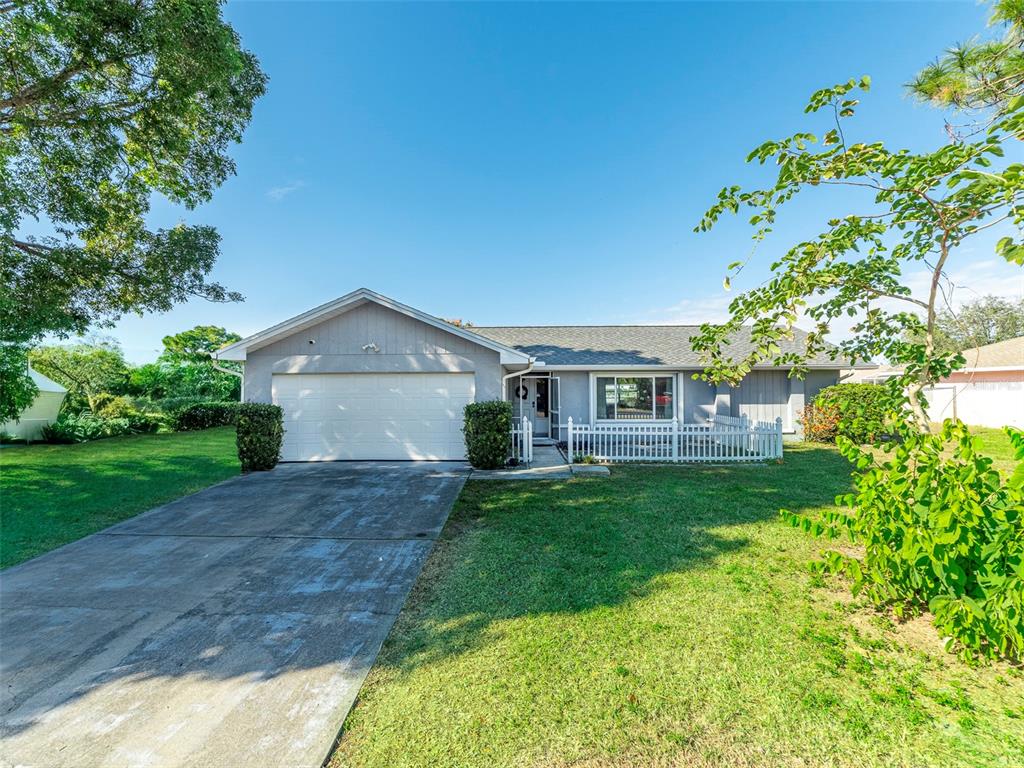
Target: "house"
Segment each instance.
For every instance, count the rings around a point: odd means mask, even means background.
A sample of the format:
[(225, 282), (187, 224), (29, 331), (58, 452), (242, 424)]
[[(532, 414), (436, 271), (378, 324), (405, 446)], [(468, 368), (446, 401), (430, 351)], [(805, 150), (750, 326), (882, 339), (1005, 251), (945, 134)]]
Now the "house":
[(929, 402), (929, 417), (938, 423), (947, 418), (956, 418), (970, 425), (995, 427), (1012, 426), (1024, 429), (1024, 336), (962, 351), (967, 365), (924, 392)]
[(0, 424), (0, 433), (22, 440), (31, 441), (41, 439), (42, 428), (56, 420), (67, 391), (64, 387), (29, 367), (28, 373), (38, 389), (38, 393), (32, 403), (14, 420)]
[[(383, 459), (463, 459), (462, 412), (468, 402), (498, 399), (512, 400), (516, 415), (532, 421), (534, 438), (560, 439), (570, 416), (576, 424), (627, 423), (705, 423), (717, 413), (766, 421), (781, 418), (784, 432), (798, 435), (800, 409), (820, 388), (836, 383), (843, 365), (822, 354), (810, 361), (806, 379), (789, 378), (787, 369), (759, 366), (737, 387), (717, 386), (691, 378), (703, 367), (689, 341), (697, 326), (563, 326), (459, 327), (366, 289), (360, 289), (253, 335), (216, 352), (217, 359), (244, 362), (243, 400), (279, 404), (285, 412), (284, 460)], [(735, 339), (738, 353), (750, 339)], [(800, 345), (804, 337), (799, 331), (791, 344)]]

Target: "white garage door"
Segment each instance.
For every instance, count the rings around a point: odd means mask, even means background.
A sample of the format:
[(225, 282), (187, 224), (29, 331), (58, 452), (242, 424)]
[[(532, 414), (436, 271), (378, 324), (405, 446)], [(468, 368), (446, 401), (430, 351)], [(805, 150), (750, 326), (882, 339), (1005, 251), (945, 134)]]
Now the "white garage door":
[(475, 383), (473, 374), (274, 374), (272, 381), (272, 399), (284, 409), (285, 432), (282, 459), (288, 461), (304, 461), (350, 459), (463, 459), (465, 455), (462, 429), (464, 405), (474, 401)]

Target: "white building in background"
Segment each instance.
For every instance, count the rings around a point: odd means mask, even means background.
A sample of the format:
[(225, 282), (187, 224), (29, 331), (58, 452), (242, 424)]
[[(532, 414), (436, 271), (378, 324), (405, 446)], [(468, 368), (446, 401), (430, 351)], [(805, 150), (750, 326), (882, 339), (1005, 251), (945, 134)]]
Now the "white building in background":
[(939, 422), (947, 418), (957, 418), (969, 425), (993, 427), (1013, 426), (1024, 429), (1024, 336), (965, 350), (966, 366), (925, 391), (929, 402), (929, 415), (933, 421)]
[(38, 393), (32, 404), (21, 413), (17, 419), (0, 424), (0, 433), (29, 441), (40, 439), (43, 427), (55, 421), (67, 392), (65, 388), (45, 376), (30, 368), (28, 372), (38, 389)]

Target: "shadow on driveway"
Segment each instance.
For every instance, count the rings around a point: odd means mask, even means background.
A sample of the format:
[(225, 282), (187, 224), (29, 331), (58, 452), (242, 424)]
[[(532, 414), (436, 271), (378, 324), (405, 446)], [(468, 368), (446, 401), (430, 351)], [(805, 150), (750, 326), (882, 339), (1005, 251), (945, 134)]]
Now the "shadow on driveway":
[(271, 472), (239, 477), (178, 500), (0, 573), (3, 624), (0, 663), (4, 680), (0, 756), (5, 764), (100, 766), (256, 765), (319, 766), (462, 488), (469, 468), (457, 463), (330, 463), (281, 466)]

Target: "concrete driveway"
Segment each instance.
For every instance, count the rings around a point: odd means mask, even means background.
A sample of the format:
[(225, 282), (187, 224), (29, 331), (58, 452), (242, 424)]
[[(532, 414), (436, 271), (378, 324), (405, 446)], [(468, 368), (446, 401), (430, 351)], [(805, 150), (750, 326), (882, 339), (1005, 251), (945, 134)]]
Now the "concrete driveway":
[(97, 767), (106, 766), (319, 766), (328, 753), (359, 688), (444, 523), (469, 470), (458, 463), (327, 463), (281, 466), (271, 472), (236, 478), (146, 513), (0, 574), (0, 678), (2, 682), (0, 759), (4, 765)]

